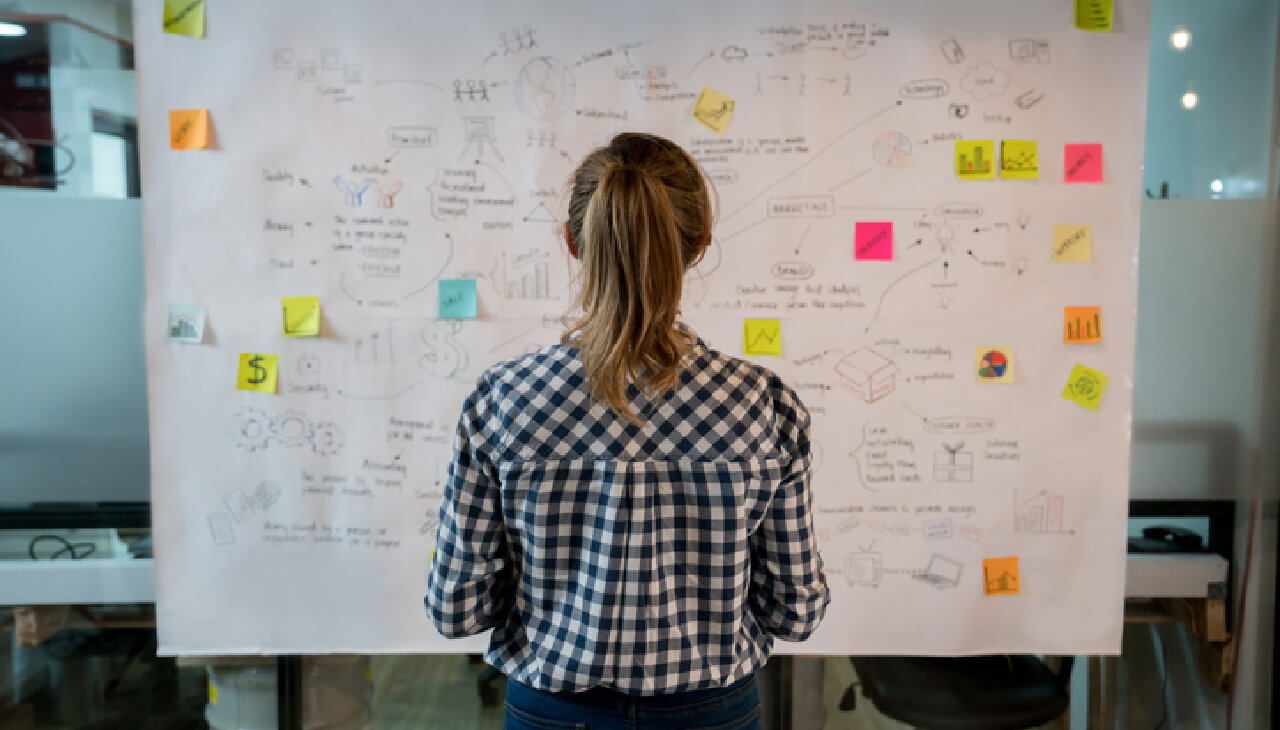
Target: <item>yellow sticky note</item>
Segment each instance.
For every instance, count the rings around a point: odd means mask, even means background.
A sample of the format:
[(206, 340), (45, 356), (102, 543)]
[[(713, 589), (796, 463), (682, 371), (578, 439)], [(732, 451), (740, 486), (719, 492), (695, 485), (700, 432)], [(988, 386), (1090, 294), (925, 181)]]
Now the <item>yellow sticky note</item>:
[(1089, 225), (1054, 225), (1053, 260), (1057, 262), (1091, 262), (1091, 230)]
[(432, 548), (430, 552), (430, 560), (433, 564), (435, 559), (436, 553), (436, 548)]
[(171, 149), (206, 149), (209, 145), (209, 111), (204, 109), (196, 110), (171, 110), (169, 114), (171, 145)]
[(705, 126), (719, 134), (723, 134), (733, 115), (735, 107), (735, 100), (709, 87), (704, 87), (695, 102), (693, 113), (693, 117)]
[(1017, 557), (983, 559), (983, 576), (986, 595), (990, 596), (999, 595), (1016, 595), (1020, 593), (1020, 581), (1018, 561)]
[(1012, 348), (996, 346), (997, 347), (978, 347), (975, 352), (975, 372), (979, 381), (985, 383), (1014, 383), (1014, 365)]
[(319, 335), (320, 331), (321, 310), (318, 296), (286, 298), (282, 300), (283, 310), (283, 334), (287, 336), (302, 337), (314, 337)]
[(1001, 144), (1001, 177), (1008, 179), (1038, 179), (1038, 166), (1037, 141), (1031, 140), (1003, 140)]
[(1111, 31), (1114, 14), (1114, 0), (1075, 0), (1075, 26), (1079, 29), (1089, 31)]
[(744, 319), (744, 339), (743, 350), (745, 355), (781, 356), (782, 352), (782, 331), (781, 320), (777, 318), (764, 318), (752, 319)]
[(211, 679), (208, 682), (208, 696), (210, 704), (215, 705), (218, 703), (218, 691)]
[(205, 0), (165, 0), (163, 11), (163, 28), (165, 32), (196, 38), (205, 38)]
[(993, 140), (955, 141), (955, 164), (957, 176), (961, 179), (995, 179), (995, 148)]
[(1071, 344), (1087, 344), (1100, 342), (1103, 338), (1103, 334), (1101, 326), (1101, 316), (1102, 308), (1098, 306), (1066, 306), (1064, 310), (1064, 343)]
[(1062, 393), (1062, 397), (1086, 408), (1096, 411), (1107, 388), (1109, 380), (1108, 376), (1098, 371), (1077, 363), (1073, 368)]
[(241, 353), (239, 357), (239, 366), (237, 378), (237, 389), (276, 393), (278, 372), (277, 359), (275, 355), (251, 353)]

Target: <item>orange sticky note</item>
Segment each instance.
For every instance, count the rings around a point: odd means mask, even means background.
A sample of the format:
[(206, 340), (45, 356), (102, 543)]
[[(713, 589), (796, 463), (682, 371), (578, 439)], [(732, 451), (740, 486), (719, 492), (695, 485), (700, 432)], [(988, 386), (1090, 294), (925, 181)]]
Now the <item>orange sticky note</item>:
[(1020, 593), (1020, 581), (1018, 559), (1015, 555), (1010, 557), (983, 559), (983, 574), (985, 591), (987, 596), (1002, 595), (1016, 595)]
[(1075, 344), (1084, 344), (1100, 342), (1103, 338), (1103, 334), (1101, 326), (1101, 314), (1102, 308), (1098, 306), (1066, 306), (1064, 310), (1064, 343)]
[(171, 110), (169, 114), (171, 145), (171, 149), (206, 149), (209, 145), (209, 113), (206, 108), (196, 110)]

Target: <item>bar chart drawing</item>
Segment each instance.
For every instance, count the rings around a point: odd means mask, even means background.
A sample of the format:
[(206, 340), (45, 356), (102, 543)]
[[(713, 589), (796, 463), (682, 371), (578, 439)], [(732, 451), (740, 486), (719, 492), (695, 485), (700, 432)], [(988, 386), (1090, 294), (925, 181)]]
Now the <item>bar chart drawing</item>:
[(1101, 306), (1069, 306), (1064, 308), (1064, 343), (1072, 343), (1076, 344), (1100, 342), (1103, 338), (1101, 323)]
[(504, 252), (499, 266), (498, 281), (503, 296), (510, 300), (542, 300), (553, 299), (550, 293), (548, 256), (544, 255), (533, 257), (517, 257), (512, 262)]
[(955, 142), (955, 168), (957, 176), (962, 179), (991, 179), (995, 177), (994, 165), (996, 156), (995, 142), (991, 140), (965, 140)]
[(1015, 493), (1014, 498), (1015, 532), (1021, 534), (1074, 535), (1076, 531), (1066, 529), (1064, 521), (1064, 510), (1065, 500), (1063, 495), (1042, 490), (1030, 497), (1021, 498)]
[(984, 160), (981, 147), (975, 147), (973, 153), (972, 158), (963, 153), (959, 153), (959, 167), (962, 172), (971, 174), (991, 172), (990, 160)]

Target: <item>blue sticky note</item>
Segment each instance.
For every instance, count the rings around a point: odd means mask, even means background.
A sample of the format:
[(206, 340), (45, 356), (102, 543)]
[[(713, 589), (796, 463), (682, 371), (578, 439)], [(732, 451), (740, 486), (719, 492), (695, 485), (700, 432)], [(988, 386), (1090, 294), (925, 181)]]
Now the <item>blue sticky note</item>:
[(476, 279), (445, 279), (439, 281), (438, 308), (438, 317), (444, 319), (476, 318), (477, 314), (478, 300)]

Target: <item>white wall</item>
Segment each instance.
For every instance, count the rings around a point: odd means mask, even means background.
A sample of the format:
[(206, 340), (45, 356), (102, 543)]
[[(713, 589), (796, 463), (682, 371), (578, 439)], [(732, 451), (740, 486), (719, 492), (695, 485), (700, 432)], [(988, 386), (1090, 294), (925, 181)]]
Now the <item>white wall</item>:
[(147, 402), (142, 332), (143, 271), (139, 201), (95, 201), (52, 196), (41, 198), (0, 196), (0, 221), (5, 221), (0, 256), (0, 400), (0, 502), (49, 501), (146, 501), (149, 497)]

